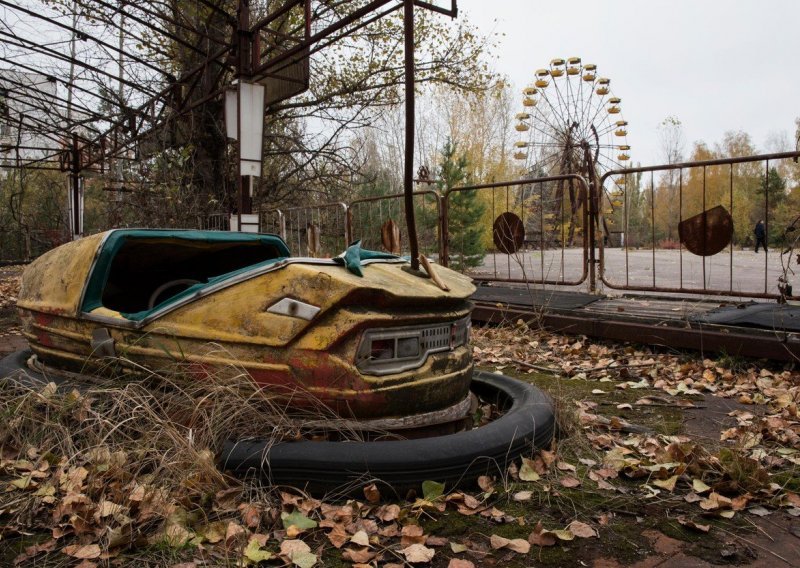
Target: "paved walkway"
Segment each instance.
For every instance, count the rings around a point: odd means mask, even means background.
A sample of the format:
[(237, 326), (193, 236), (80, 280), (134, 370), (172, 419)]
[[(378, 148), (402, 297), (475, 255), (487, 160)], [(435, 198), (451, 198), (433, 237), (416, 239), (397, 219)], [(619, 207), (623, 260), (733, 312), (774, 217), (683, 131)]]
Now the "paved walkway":
[[(674, 250), (640, 250), (611, 248), (605, 250), (604, 267), (604, 284), (598, 276), (598, 289), (610, 295), (623, 294), (626, 286), (639, 287), (681, 288), (695, 290), (702, 294), (704, 289), (725, 291), (734, 297), (749, 293), (778, 294), (777, 283), (782, 272), (780, 252), (772, 250), (767, 254), (750, 250), (725, 251), (710, 257), (699, 257), (686, 251)], [(541, 251), (520, 251), (514, 255), (492, 254), (486, 256), (482, 265), (470, 271), (475, 278), (485, 278), (547, 280), (563, 282), (579, 282), (584, 274), (584, 249), (572, 248)], [(800, 267), (795, 262), (791, 267), (799, 274), (790, 280), (800, 295)], [(567, 287), (576, 290), (588, 290), (588, 280), (579, 285)], [(784, 262), (788, 262), (790, 255), (783, 255)]]

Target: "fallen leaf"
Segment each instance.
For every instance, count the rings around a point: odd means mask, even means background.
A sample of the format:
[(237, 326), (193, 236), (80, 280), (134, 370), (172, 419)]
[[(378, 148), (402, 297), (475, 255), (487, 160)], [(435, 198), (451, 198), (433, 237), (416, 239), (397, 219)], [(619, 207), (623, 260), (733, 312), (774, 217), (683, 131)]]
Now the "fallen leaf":
[(337, 549), (342, 547), (345, 543), (349, 541), (349, 536), (346, 531), (344, 527), (340, 524), (335, 524), (330, 532), (326, 535), (328, 539)]
[(471, 561), (462, 559), (453, 558), (448, 562), (447, 568), (475, 568), (475, 565)]
[(559, 529), (557, 530), (549, 531), (559, 539), (559, 540), (570, 541), (574, 540), (575, 536), (571, 531), (564, 529)]
[(582, 538), (587, 538), (598, 537), (597, 533), (594, 528), (587, 524), (576, 520), (571, 523), (567, 526), (567, 530), (571, 532), (576, 536)]
[(71, 545), (64, 547), (63, 552), (68, 555), (80, 559), (89, 559), (98, 558), (101, 554), (100, 546), (96, 544), (81, 545), (75, 544), (77, 545)]
[(494, 482), (491, 477), (487, 476), (479, 476), (477, 482), (482, 491), (486, 493), (491, 493), (494, 489)]
[(238, 506), (238, 508), (245, 526), (251, 528), (255, 528), (259, 525), (261, 517), (261, 507), (252, 503), (243, 503)]
[(566, 488), (572, 488), (580, 486), (581, 482), (576, 478), (572, 476), (567, 476), (559, 480), (560, 485)]
[(281, 517), (282, 522), (285, 529), (288, 529), (293, 526), (301, 530), (305, 530), (318, 527), (317, 522), (298, 511), (290, 513), (282, 512)]
[(297, 539), (290, 539), (281, 541), (280, 550), (280, 555), (283, 556), (290, 557), (292, 554), (304, 552), (310, 552), (310, 548), (308, 544), (301, 540)]
[(440, 547), (445, 546), (449, 542), (447, 538), (443, 537), (433, 536), (427, 536), (424, 545), (431, 547)]
[(363, 488), (363, 492), (365, 497), (369, 503), (376, 504), (380, 502), (381, 496), (379, 491), (375, 483), (373, 483)]
[(249, 561), (257, 563), (272, 559), (275, 555), (271, 552), (266, 550), (262, 550), (263, 544), (259, 542), (259, 539), (255, 538), (251, 538), (247, 546), (244, 551), (244, 555)]
[(546, 546), (552, 546), (555, 544), (556, 540), (555, 536), (551, 533), (543, 529), (541, 521), (539, 521), (531, 533), (528, 538), (528, 542), (534, 545), (537, 545), (541, 547)]
[(362, 530), (358, 530), (350, 539), (350, 543), (351, 542), (358, 545), (364, 547), (369, 547), (370, 545), (368, 536), (366, 532)]
[(399, 505), (394, 504), (390, 504), (379, 507), (375, 512), (375, 516), (379, 519), (384, 522), (390, 522), (395, 520), (399, 517), (401, 510)]
[(297, 553), (293, 553), (289, 558), (293, 564), (299, 568), (312, 568), (316, 564), (318, 559), (316, 555), (310, 552), (301, 552)]
[(399, 551), (405, 556), (407, 562), (412, 563), (426, 563), (432, 561), (436, 551), (421, 544), (413, 544)]
[(533, 493), (532, 491), (520, 491), (512, 495), (512, 500), (519, 502), (529, 501), (532, 497)]
[(226, 544), (230, 544), (234, 540), (240, 535), (246, 533), (246, 529), (237, 523), (233, 522), (229, 522), (226, 528), (225, 540)]
[(413, 544), (421, 544), (425, 542), (425, 538), (422, 527), (418, 525), (405, 525), (401, 531), (401, 547), (407, 547)]
[(443, 483), (427, 480), (422, 483), (423, 498), (427, 501), (433, 501), (443, 495), (445, 487)]
[(676, 483), (679, 477), (678, 474), (663, 480), (653, 480), (652, 484), (658, 487), (666, 490), (672, 492), (674, 491)]
[(562, 471), (568, 471), (575, 472), (577, 467), (573, 465), (566, 462), (561, 461), (556, 464), (557, 469), (558, 469)]
[(540, 476), (535, 470), (535, 466), (533, 460), (526, 458), (522, 458), (523, 463), (519, 470), (519, 479), (523, 481), (530, 482), (534, 482), (539, 480)]
[(372, 560), (377, 554), (377, 553), (365, 547), (360, 549), (350, 548), (345, 549), (342, 553), (343, 560), (344, 559), (354, 563), (366, 563)]

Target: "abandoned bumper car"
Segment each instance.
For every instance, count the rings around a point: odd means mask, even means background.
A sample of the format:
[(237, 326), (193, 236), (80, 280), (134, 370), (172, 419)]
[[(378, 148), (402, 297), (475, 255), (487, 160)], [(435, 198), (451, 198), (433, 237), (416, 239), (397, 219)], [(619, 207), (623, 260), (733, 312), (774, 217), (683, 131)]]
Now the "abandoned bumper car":
[[(297, 441), (271, 445), (255, 439), (231, 442), (220, 455), (221, 468), (270, 476), (273, 481), (322, 491), (367, 476), (405, 487), (430, 479), (454, 484), (500, 468), (520, 454), (551, 442), (555, 425), (550, 401), (534, 386), (500, 375), (474, 371), (469, 342), (472, 285), (468, 278), (445, 268), (427, 266), (429, 272), (413, 271), (406, 260), (393, 255), (363, 250), (356, 244), (334, 259), (292, 258), (284, 240), (274, 235), (181, 230), (113, 230), (66, 244), (43, 255), (25, 270), (17, 307), (31, 351), (21, 351), (1, 361), (0, 376), (21, 368), (30, 377), (62, 371), (92, 373), (110, 356), (156, 369), (179, 358), (212, 375), (214, 369), (231, 365), (245, 370), (258, 387), (302, 390), (363, 429), (393, 432), (398, 439), (363, 441)], [(468, 429), (476, 395), (499, 404), (503, 415), (488, 424)], [(208, 342), (220, 346), (210, 356)]]

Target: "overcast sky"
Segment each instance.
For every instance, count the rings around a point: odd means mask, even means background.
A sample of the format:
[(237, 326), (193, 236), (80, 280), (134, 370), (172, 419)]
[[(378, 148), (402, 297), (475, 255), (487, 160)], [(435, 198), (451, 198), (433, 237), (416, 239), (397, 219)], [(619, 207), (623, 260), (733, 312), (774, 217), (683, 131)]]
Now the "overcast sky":
[(628, 134), (632, 161), (644, 164), (662, 163), (656, 127), (666, 116), (676, 116), (683, 124), (687, 155), (694, 141), (719, 142), (727, 130), (742, 130), (750, 134), (759, 151), (774, 150), (768, 143), (769, 137), (780, 133), (794, 146), (794, 119), (800, 115), (800, 67), (796, 62), (800, 37), (800, 0), (458, 0), (459, 10), (484, 32), (502, 32), (495, 68), (513, 81), (517, 93), (530, 82), (536, 68), (546, 67), (552, 58), (581, 56), (584, 63), (597, 63), (599, 75), (610, 78), (613, 93), (622, 99), (622, 114), (629, 123)]

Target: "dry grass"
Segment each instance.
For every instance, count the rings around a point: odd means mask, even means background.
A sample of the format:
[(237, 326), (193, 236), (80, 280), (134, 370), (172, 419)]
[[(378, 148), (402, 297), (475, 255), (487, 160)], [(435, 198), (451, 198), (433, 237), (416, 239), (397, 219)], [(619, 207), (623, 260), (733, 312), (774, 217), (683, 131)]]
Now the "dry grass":
[[(225, 441), (254, 437), (271, 444), (304, 436), (307, 424), (337, 424), (336, 417), (318, 401), (302, 393), (255, 389), (249, 375), (236, 368), (223, 369), (211, 376), (199, 376), (196, 369), (177, 362), (171, 368), (158, 372), (139, 367), (136, 374), (78, 382), (71, 379), (46, 384), (11, 380), (0, 381), (0, 477), (9, 490), (0, 494), (0, 512), (8, 522), (0, 532), (0, 538), (43, 530), (76, 535), (80, 542), (100, 542), (103, 549), (157, 544), (165, 540), (171, 545), (196, 537), (202, 525), (236, 513), (241, 503), (258, 503), (266, 511), (275, 503), (276, 492), (267, 479), (239, 480), (219, 471), (216, 459)], [(295, 405), (300, 401), (307, 410), (287, 412), (287, 399)], [(338, 437), (356, 437), (356, 432), (343, 430)], [(265, 515), (259, 522), (271, 523)]]

